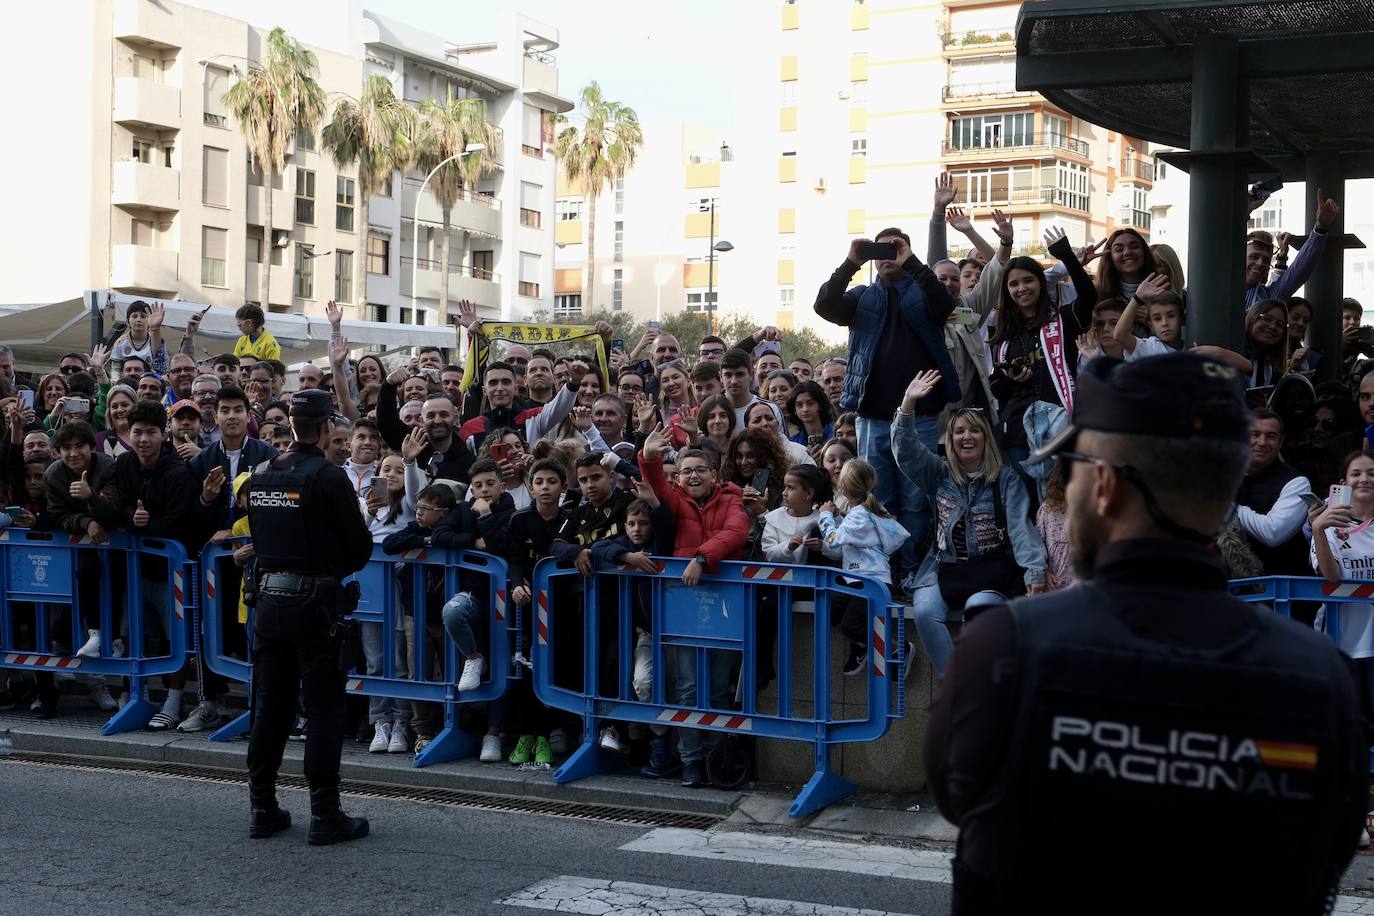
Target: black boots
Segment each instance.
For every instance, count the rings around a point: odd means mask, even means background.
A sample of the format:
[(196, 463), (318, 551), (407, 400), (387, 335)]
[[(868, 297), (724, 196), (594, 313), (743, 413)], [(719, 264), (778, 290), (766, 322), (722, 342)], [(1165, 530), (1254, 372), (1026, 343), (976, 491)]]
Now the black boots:
[(253, 807), (250, 816), (250, 827), (249, 834), (250, 838), (268, 838), (279, 832), (286, 830), (291, 826), (291, 817), (289, 812), (276, 806), (274, 801), (269, 807)]
[(309, 845), (326, 845), (359, 839), (368, 835), (369, 825), (367, 819), (349, 817), (340, 809), (338, 789), (332, 788), (314, 788), (310, 789), (312, 818), (308, 839)]

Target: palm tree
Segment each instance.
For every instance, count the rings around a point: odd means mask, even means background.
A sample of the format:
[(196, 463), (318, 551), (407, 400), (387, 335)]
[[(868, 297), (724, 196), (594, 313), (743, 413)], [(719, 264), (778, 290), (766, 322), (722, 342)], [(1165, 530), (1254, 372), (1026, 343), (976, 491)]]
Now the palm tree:
[(335, 103), (332, 118), (320, 133), (322, 142), (339, 168), (356, 166), (358, 186), (358, 229), (361, 249), (354, 265), (356, 271), (355, 300), (360, 310), (367, 302), (367, 248), (370, 196), (381, 192), (394, 171), (408, 167), (416, 114), (413, 107), (396, 98), (390, 81), (380, 75), (373, 75), (365, 82), (360, 101), (345, 97)]
[[(440, 326), (448, 324), (450, 241), (451, 212), (458, 200), (495, 166), (497, 159), (497, 132), (494, 125), (486, 119), (486, 101), (479, 98), (456, 98), (451, 91), (443, 103), (428, 99), (422, 103), (420, 111), (421, 122), (414, 160), (415, 167), (427, 174), (436, 169), (429, 185), (441, 209), (442, 225), (440, 264)], [(469, 231), (464, 230), (465, 249)], [(418, 233), (418, 225), (412, 229)]]
[(269, 34), (264, 60), (223, 95), (222, 100), (237, 121), (257, 167), (264, 175), (264, 239), (268, 248), (260, 265), (259, 301), (264, 310), (268, 309), (272, 227), (272, 188), (277, 175), (284, 171), (286, 151), (299, 131), (315, 132), (325, 112), (325, 93), (316, 80), (318, 62), (315, 53), (302, 47), (280, 26)]
[(557, 135), (556, 152), (569, 183), (585, 192), (588, 210), (587, 267), (583, 298), (584, 308), (590, 310), (594, 304), (596, 200), (632, 167), (645, 139), (634, 110), (618, 102), (605, 99), (598, 83), (592, 80), (581, 92), (579, 117), (583, 120), (581, 131), (560, 114), (558, 123), (566, 125)]

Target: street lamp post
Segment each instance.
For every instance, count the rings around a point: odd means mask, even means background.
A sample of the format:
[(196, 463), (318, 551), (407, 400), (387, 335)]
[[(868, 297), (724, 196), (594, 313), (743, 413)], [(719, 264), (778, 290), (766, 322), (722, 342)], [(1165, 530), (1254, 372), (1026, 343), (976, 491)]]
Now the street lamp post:
[(485, 144), (475, 143), (466, 145), (463, 153), (453, 155), (439, 162), (424, 179), (418, 193), (412, 215), (412, 294), (411, 298), (412, 316), (418, 315), (417, 297), (418, 241), (418, 211), (429, 182), (441, 168), (465, 155), (486, 149)]
[(715, 334), (714, 269), (715, 253), (732, 251), (734, 247), (730, 242), (723, 240), (715, 242), (715, 199), (712, 197), (710, 204), (708, 254), (708, 291), (705, 303), (708, 315), (708, 334)]

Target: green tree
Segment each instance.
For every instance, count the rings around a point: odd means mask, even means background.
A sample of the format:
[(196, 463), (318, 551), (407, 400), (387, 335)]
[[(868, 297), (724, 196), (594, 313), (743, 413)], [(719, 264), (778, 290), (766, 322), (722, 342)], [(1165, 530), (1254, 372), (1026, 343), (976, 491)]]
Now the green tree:
[[(223, 95), (222, 100), (237, 121), (257, 168), (264, 174), (263, 213), (265, 244), (270, 247), (272, 235), (272, 188), (278, 175), (284, 171), (286, 152), (298, 132), (315, 133), (326, 110), (325, 93), (317, 81), (318, 63), (315, 53), (302, 47), (280, 26), (269, 34), (263, 61)], [(258, 299), (264, 311), (268, 308), (271, 258), (265, 253), (260, 262)]]
[[(421, 104), (419, 131), (414, 146), (414, 166), (427, 173), (435, 170), (429, 185), (441, 209), (442, 227), (440, 262), (440, 325), (448, 323), (449, 293), (450, 231), (452, 209), (463, 196), (475, 188), (478, 181), (494, 169), (498, 160), (498, 137), (495, 126), (487, 119), (486, 102), (479, 98), (457, 99), (451, 91), (443, 104), (428, 99)], [(469, 231), (464, 228), (464, 247), (466, 251)]]
[(586, 268), (582, 301), (584, 310), (592, 310), (595, 272), (596, 203), (599, 197), (631, 168), (644, 141), (643, 133), (634, 110), (618, 102), (605, 99), (598, 83), (592, 80), (581, 92), (579, 117), (582, 121), (581, 130), (559, 114), (558, 123), (563, 126), (556, 139), (556, 155), (570, 184), (581, 189), (586, 197), (588, 221)]
[(342, 99), (336, 102), (331, 120), (321, 131), (321, 141), (339, 168), (357, 167), (358, 201), (357, 230), (361, 241), (354, 265), (356, 273), (355, 300), (360, 310), (367, 302), (367, 247), (370, 196), (379, 193), (396, 170), (407, 168), (412, 155), (411, 139), (415, 132), (416, 114), (412, 107), (396, 98), (390, 81), (380, 75), (373, 75), (366, 81), (360, 100)]

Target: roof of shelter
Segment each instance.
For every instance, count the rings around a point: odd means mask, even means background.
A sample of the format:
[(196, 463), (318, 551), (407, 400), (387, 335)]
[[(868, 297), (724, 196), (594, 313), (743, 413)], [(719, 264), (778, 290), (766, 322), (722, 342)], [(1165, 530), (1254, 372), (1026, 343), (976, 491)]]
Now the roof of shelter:
[(1372, 0), (1031, 0), (1023, 3), (1016, 32), (1018, 89), (1037, 91), (1063, 109), (1107, 129), (1185, 149), (1189, 148), (1194, 44), (1215, 37), (1235, 35), (1240, 45), (1240, 69), (1248, 78), (1250, 94), (1250, 148), (1290, 176), (1301, 177), (1302, 159), (1314, 149), (1341, 151), (1348, 178), (1374, 176), (1374, 8)]

